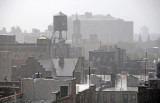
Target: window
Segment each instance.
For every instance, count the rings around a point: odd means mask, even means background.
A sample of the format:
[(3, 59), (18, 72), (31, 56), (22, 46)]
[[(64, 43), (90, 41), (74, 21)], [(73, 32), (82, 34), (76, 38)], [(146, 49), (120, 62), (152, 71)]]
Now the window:
[(136, 94), (132, 94), (131, 97), (131, 102), (136, 102)]
[(115, 102), (115, 94), (111, 94), (110, 96), (110, 100), (112, 103)]
[(107, 102), (107, 94), (103, 94), (103, 102)]
[(62, 98), (68, 95), (68, 86), (60, 86), (61, 98)]
[(124, 103), (128, 103), (128, 94), (124, 94), (123, 97), (123, 101)]

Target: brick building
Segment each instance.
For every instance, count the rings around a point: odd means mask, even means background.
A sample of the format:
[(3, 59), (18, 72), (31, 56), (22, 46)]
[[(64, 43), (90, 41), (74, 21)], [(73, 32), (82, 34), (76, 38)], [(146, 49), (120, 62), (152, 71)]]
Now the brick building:
[(138, 103), (137, 100), (138, 102), (137, 95), (137, 88), (133, 87), (134, 88), (130, 87), (128, 88), (126, 89), (128, 90), (122, 91), (118, 90), (115, 88), (107, 88), (101, 91), (97, 91), (96, 93), (97, 99), (97, 103)]
[(0, 45), (9, 44), (15, 44), (16, 42), (15, 35), (0, 35)]
[(118, 48), (115, 46), (112, 50), (106, 49), (108, 50), (100, 50), (90, 51), (89, 54), (89, 61), (92, 62), (93, 62), (93, 67), (99, 67), (103, 66), (104, 68), (104, 66), (117, 67), (124, 67), (126, 59), (126, 50), (124, 49)]
[(30, 78), (34, 77), (35, 73), (41, 73), (43, 77), (51, 77), (52, 75), (51, 71), (46, 71), (44, 67), (43, 69), (43, 66), (39, 64), (41, 63), (37, 61), (39, 60), (37, 60), (33, 57), (28, 57), (25, 62), (26, 63), (20, 66), (22, 67), (18, 68), (17, 67), (17, 66), (12, 67), (12, 80), (16, 81), (14, 80), (20, 80), (22, 78)]
[(37, 39), (37, 43), (26, 43), (28, 44), (24, 43), (25, 44), (15, 43), (1, 44), (0, 47), (0, 51), (11, 51), (12, 53), (12, 59), (26, 59), (28, 57), (32, 56), (38, 58), (50, 58), (51, 56), (51, 47), (50, 43), (51, 45), (51, 40), (45, 37), (40, 37)]
[(158, 63), (157, 66), (157, 70), (156, 74), (157, 76), (152, 75), (152, 76), (149, 77), (148, 82), (145, 82), (144, 85), (139, 86), (138, 89), (138, 102), (141, 103), (160, 103), (160, 94), (159, 96), (160, 92), (160, 63)]
[(76, 87), (76, 93), (77, 91), (76, 96), (76, 103), (96, 103), (95, 99), (96, 101), (95, 97), (96, 99), (96, 94), (95, 89), (96, 91), (96, 86), (94, 85), (90, 85), (89, 87), (89, 84), (77, 84)]

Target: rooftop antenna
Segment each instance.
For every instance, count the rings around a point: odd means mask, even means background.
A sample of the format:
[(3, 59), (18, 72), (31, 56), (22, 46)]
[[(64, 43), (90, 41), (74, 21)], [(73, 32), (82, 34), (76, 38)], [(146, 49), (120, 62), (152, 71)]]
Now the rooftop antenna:
[(75, 76), (75, 74), (74, 76), (75, 71), (71, 72), (74, 73), (72, 75), (74, 80)]
[(145, 86), (146, 84), (146, 69), (147, 65), (146, 67), (147, 63), (147, 52), (145, 52), (146, 56), (145, 63)]
[(90, 86), (90, 81), (91, 83), (90, 78), (91, 80), (90, 75), (90, 66), (89, 69), (89, 88)]
[(105, 70), (104, 72), (104, 83), (105, 81)]
[(73, 62), (74, 67), (75, 67), (72, 73), (74, 73), (72, 75), (74, 80), (75, 77), (75, 74), (76, 66), (75, 62)]

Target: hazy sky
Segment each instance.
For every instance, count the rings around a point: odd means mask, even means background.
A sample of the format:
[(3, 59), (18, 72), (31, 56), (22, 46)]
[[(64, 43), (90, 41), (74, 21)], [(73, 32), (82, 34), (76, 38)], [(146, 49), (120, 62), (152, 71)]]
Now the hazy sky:
[(107, 15), (105, 14), (110, 14), (115, 17), (130, 21), (134, 21), (134, 30), (135, 34), (140, 32), (140, 27), (145, 26), (149, 27), (149, 31), (153, 33), (160, 33), (160, 0), (0, 0), (0, 29), (2, 29), (2, 27), (6, 27), (8, 32), (12, 26), (20, 26), (23, 31), (26, 29), (29, 33), (30, 32), (32, 28), (37, 28), (43, 31), (48, 28), (46, 27), (53, 22), (52, 17), (54, 14), (60, 11), (68, 15), (75, 14), (76, 12), (79, 14), (84, 14), (84, 12), (91, 12), (94, 14), (102, 14)]

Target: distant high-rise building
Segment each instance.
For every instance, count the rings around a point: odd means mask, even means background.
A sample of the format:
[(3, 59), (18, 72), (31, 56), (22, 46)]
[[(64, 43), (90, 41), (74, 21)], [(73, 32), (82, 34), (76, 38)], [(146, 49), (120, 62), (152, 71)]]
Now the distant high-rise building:
[(32, 34), (39, 35), (40, 34), (40, 30), (35, 28), (32, 29)]
[(142, 28), (141, 26), (140, 33), (142, 37), (144, 41), (144, 39), (147, 40), (148, 40), (148, 37), (147, 37), (149, 34), (149, 28), (145, 26), (143, 26)]
[[(129, 42), (133, 42), (133, 21), (123, 21), (125, 20), (115, 18), (110, 15), (105, 16), (103, 15), (92, 15), (92, 13), (85, 13), (85, 15), (78, 15), (78, 17), (80, 21), (81, 26), (80, 27), (80, 33), (82, 34), (83, 38), (84, 39), (88, 38), (90, 34), (97, 34), (97, 35), (102, 42), (108, 42), (115, 43), (120, 41)], [(73, 22), (75, 19), (75, 15), (71, 16), (70, 15), (69, 23), (72, 23), (71, 27), (69, 28), (68, 29), (68, 33), (70, 33), (72, 34), (73, 29)], [(72, 20), (72, 21), (70, 20), (71, 18)]]
[(82, 42), (82, 36), (80, 32), (81, 26), (80, 20), (77, 18), (77, 14), (76, 16), (76, 20), (73, 21), (73, 31), (72, 40), (73, 46), (80, 47), (83, 45), (81, 44)]
[(150, 41), (150, 35), (148, 33), (147, 41)]
[(15, 44), (16, 42), (16, 36), (14, 35), (0, 35), (0, 43), (1, 45), (10, 44)]
[(89, 56), (88, 53), (89, 55), (89, 51), (97, 50), (100, 49), (101, 44), (102, 45), (99, 39), (96, 34), (91, 34), (89, 38), (90, 39), (83, 39), (82, 43), (83, 42), (82, 46), (83, 44), (83, 56), (86, 57), (84, 58), (88, 60)]
[(51, 25), (48, 26), (48, 30), (51, 34), (53, 31), (53, 26)]
[(6, 28), (2, 28), (2, 30), (0, 30), (0, 34), (6, 34), (7, 33)]
[(139, 36), (138, 42), (142, 42), (141, 33)]
[(20, 33), (22, 33), (21, 28), (19, 26), (15, 27), (13, 26), (11, 29), (11, 33), (15, 34)]

